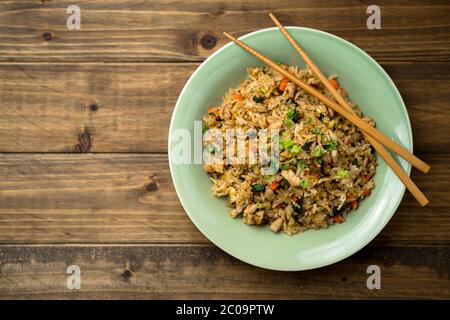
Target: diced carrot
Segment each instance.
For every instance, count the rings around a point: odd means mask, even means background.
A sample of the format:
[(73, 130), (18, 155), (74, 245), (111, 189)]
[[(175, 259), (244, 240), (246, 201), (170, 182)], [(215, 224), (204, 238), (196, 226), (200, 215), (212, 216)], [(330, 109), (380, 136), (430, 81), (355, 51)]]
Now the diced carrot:
[(354, 209), (358, 206), (358, 201), (353, 201), (354, 202), (351, 202), (350, 206), (353, 210)]
[(283, 92), (284, 92), (287, 86), (288, 82), (288, 78), (284, 77), (280, 83), (279, 88), (280, 91)]
[(371, 192), (371, 190), (369, 189), (364, 189), (363, 191), (363, 195), (368, 196)]
[(208, 114), (220, 115), (219, 114), (219, 108), (215, 107), (210, 108), (208, 110)]
[(243, 99), (242, 95), (238, 92), (238, 93), (235, 94), (234, 97), (233, 97), (235, 101), (242, 101)]
[(341, 223), (344, 221), (344, 217), (343, 219), (342, 215), (335, 215), (333, 218), (335, 222), (340, 224)]
[(341, 87), (339, 89), (340, 94), (344, 97), (348, 96), (347, 95), (347, 93), (345, 89)]
[(350, 193), (348, 193), (347, 196), (347, 201), (351, 202), (355, 200), (356, 200), (356, 196), (354, 194)]
[(216, 107), (213, 107), (208, 109), (208, 114), (213, 115), (217, 116), (216, 117), (216, 121), (220, 121), (221, 120), (220, 109)]
[(336, 79), (334, 78), (330, 80), (331, 83), (335, 89), (338, 89), (339, 87), (339, 85)]
[(269, 188), (272, 190), (275, 190), (279, 187), (280, 183), (281, 182), (275, 182), (277, 181), (273, 182), (269, 184)]

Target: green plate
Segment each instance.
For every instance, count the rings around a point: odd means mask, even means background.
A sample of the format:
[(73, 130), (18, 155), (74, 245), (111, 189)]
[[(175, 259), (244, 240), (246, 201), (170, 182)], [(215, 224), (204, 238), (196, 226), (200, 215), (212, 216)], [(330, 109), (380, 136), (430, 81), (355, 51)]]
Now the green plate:
[[(173, 113), (169, 133), (169, 159), (172, 178), (179, 198), (185, 210), (198, 229), (217, 246), (231, 255), (250, 264), (269, 269), (290, 271), (312, 269), (328, 265), (344, 259), (364, 247), (383, 229), (398, 207), (405, 190), (404, 186), (379, 156), (375, 180), (376, 186), (370, 196), (364, 200), (356, 211), (350, 213), (346, 222), (321, 230), (308, 231), (294, 236), (271, 232), (268, 227), (247, 226), (239, 219), (230, 219), (224, 200), (214, 197), (211, 192), (211, 183), (201, 164), (173, 164), (176, 156), (172, 152), (177, 140), (173, 131), (182, 128), (187, 129), (193, 137), (193, 120), (199, 120), (209, 107), (220, 102), (228, 88), (237, 86), (246, 76), (246, 67), (261, 65), (258, 60), (233, 43), (229, 43), (209, 57), (193, 74), (181, 92)], [(354, 45), (338, 37), (318, 30), (296, 27), (288, 27), (289, 31), (301, 44), (325, 74), (337, 74), (341, 85), (346, 89), (351, 100), (359, 105), (361, 110), (377, 122), (377, 128), (412, 152), (412, 135), (408, 115), (401, 97), (393, 82), (386, 73), (370, 56)], [(268, 28), (239, 38), (273, 60), (303, 67), (305, 64), (277, 28)], [(411, 167), (405, 160), (396, 158), (409, 175)]]

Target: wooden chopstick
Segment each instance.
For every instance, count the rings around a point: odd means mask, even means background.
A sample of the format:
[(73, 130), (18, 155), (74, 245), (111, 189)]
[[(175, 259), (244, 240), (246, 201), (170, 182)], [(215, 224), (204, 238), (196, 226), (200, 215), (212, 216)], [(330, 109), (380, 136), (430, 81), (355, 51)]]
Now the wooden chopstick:
[[(281, 24), (275, 16), (269, 12), (269, 16), (303, 59), (340, 105), (344, 107), (349, 111), (354, 112), (350, 105), (347, 102), (338, 92), (327, 78), (308, 55)], [(391, 168), (419, 203), (422, 207), (429, 203), (428, 199), (426, 197), (414, 183), (406, 174), (398, 163), (393, 158), (385, 148), (375, 139), (369, 135), (364, 134), (364, 136)]]
[(274, 69), (307, 92), (344, 117), (356, 126), (362, 131), (367, 133), (380, 142), (386, 147), (399, 155), (421, 171), (425, 173), (429, 172), (430, 166), (412, 154), (405, 148), (401, 146), (357, 116), (357, 115), (328, 98), (317, 90), (303, 82), (294, 75), (282, 68), (270, 59), (255, 50), (227, 33), (223, 32), (224, 35), (260, 60)]

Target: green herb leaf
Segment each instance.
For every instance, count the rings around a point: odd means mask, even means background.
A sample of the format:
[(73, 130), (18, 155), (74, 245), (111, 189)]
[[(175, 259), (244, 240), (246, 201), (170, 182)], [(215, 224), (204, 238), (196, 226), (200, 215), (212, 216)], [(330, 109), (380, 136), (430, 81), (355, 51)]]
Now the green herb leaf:
[(209, 128), (207, 124), (203, 122), (202, 127), (202, 133), (205, 133)]
[(311, 147), (314, 142), (315, 141), (309, 141), (305, 143), (304, 143), (302, 147), (303, 150), (308, 151), (309, 151)]
[(312, 130), (313, 133), (315, 134), (319, 134), (321, 129), (317, 127), (314, 127)]
[(253, 185), (252, 186), (252, 191), (257, 192), (262, 192), (266, 189), (265, 188), (263, 185), (259, 184), (255, 184)]
[(289, 109), (286, 115), (286, 118), (291, 120), (295, 123), (298, 122), (299, 118), (299, 116), (298, 112), (294, 109)]
[(301, 204), (296, 202), (292, 204), (292, 207), (294, 211), (294, 216), (298, 216), (296, 215), (303, 213), (303, 211), (301, 205)]
[(289, 170), (289, 165), (287, 164), (282, 164), (280, 167), (281, 170)]
[(338, 206), (334, 206), (332, 210), (329, 214), (332, 216), (337, 215), (335, 214), (340, 214), (343, 210), (344, 212), (345, 207), (346, 206), (344, 206), (339, 209)]
[(253, 101), (257, 103), (261, 103), (264, 102), (265, 98), (261, 96), (260, 97), (256, 96), (253, 96)]
[(306, 166), (306, 161), (304, 160), (300, 160), (297, 162), (297, 166), (296, 175), (299, 175), (301, 171), (305, 169), (307, 165)]

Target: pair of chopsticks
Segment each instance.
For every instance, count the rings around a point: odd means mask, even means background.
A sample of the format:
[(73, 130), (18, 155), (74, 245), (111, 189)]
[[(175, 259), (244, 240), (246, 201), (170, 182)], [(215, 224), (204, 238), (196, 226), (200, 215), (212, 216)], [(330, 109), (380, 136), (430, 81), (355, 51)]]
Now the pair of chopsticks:
[(419, 203), (424, 207), (429, 201), (408, 176), (385, 148), (385, 147), (396, 153), (422, 172), (426, 173), (430, 170), (430, 166), (403, 147), (399, 145), (356, 115), (350, 106), (341, 95), (334, 87), (313, 61), (281, 24), (275, 16), (270, 13), (269, 15), (276, 25), (306, 63), (319, 79), (337, 102), (333, 101), (311, 86), (302, 81), (293, 74), (285, 70), (273, 61), (244, 43), (225, 32), (223, 34), (238, 45), (275, 70), (301, 88), (344, 117), (360, 129), (368, 141), (386, 162)]

